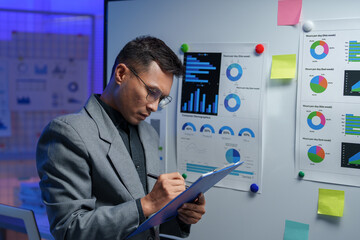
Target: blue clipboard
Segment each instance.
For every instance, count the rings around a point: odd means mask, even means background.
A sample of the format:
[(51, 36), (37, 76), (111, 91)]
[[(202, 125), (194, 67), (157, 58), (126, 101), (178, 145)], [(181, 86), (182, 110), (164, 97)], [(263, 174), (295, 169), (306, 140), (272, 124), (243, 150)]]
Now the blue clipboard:
[(184, 191), (153, 215), (144, 222), (132, 233), (127, 237), (127, 239), (137, 234), (155, 226), (157, 226), (171, 219), (177, 215), (177, 211), (184, 203), (193, 201), (197, 198), (200, 193), (204, 193), (212, 187), (218, 182), (234, 170), (244, 162), (237, 162), (214, 170), (210, 172), (203, 174), (190, 186)]

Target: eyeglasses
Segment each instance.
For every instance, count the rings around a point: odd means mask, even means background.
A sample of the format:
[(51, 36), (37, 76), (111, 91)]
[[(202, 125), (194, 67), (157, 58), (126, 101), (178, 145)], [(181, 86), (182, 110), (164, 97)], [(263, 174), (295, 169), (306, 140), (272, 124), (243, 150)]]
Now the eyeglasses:
[(130, 67), (128, 67), (133, 74), (142, 82), (147, 90), (148, 93), (146, 97), (146, 100), (150, 102), (154, 102), (158, 100), (159, 100), (159, 102), (158, 106), (163, 109), (168, 104), (172, 101), (172, 97), (170, 96), (162, 96), (162, 92), (159, 89), (155, 88), (150, 88), (142, 79), (136, 72), (135, 70)]

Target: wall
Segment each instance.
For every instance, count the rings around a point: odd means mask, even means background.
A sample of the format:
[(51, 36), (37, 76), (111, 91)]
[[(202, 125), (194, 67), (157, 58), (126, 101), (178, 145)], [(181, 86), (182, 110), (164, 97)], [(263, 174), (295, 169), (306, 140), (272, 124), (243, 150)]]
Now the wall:
[[(287, 82), (279, 82), (268, 79), (266, 85), (263, 150), (263, 180), (262, 193), (254, 195), (244, 192), (215, 188), (206, 193), (207, 205), (207, 212), (200, 223), (192, 227), (191, 239), (235, 239), (258, 240), (263, 239), (274, 240), (283, 239), (285, 219), (310, 224), (309, 239), (348, 240), (358, 239), (360, 230), (357, 226), (360, 214), (358, 203), (360, 192), (358, 188), (331, 184), (297, 180), (294, 173), (296, 96), (297, 78)], [(213, 0), (189, 0), (177, 1), (153, 0), (151, 1), (127, 1), (110, 3), (109, 14), (107, 73), (109, 74), (116, 55), (125, 43), (139, 35), (150, 34), (161, 38), (174, 50), (180, 54), (179, 49), (182, 43), (235, 42), (269, 42), (269, 56), (281, 54), (298, 54), (301, 26), (277, 26), (277, 0), (240, 1), (232, 0), (217, 1)], [(302, 20), (330, 19), (359, 17), (360, 2), (354, 0), (334, 1), (316, 0), (318, 1), (303, 0)], [(317, 210), (318, 188), (345, 190), (345, 204), (344, 217), (340, 218), (318, 215)], [(174, 105), (168, 109), (167, 142), (168, 172), (176, 171), (176, 110)], [(175, 85), (170, 95), (177, 99), (177, 90)], [(287, 113), (286, 118), (282, 113)]]

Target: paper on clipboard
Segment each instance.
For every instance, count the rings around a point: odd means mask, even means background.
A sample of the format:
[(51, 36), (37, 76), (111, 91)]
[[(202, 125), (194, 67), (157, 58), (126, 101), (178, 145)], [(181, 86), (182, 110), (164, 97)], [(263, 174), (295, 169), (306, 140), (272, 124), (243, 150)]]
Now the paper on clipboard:
[(218, 182), (244, 162), (237, 162), (223, 167), (207, 173), (203, 174), (190, 186), (186, 190), (180, 194), (161, 209), (149, 218), (144, 222), (132, 233), (127, 237), (127, 239), (133, 236), (150, 228), (161, 224), (171, 219), (177, 215), (177, 209), (181, 207), (183, 203), (192, 202), (200, 193), (204, 193), (212, 187)]

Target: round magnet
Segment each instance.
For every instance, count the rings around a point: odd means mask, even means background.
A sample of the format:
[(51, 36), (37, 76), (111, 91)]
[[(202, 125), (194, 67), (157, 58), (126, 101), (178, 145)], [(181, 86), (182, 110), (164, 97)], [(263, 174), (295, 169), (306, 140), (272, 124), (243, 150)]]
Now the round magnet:
[(299, 171), (298, 176), (301, 178), (303, 178), (305, 175), (306, 174), (302, 171)]
[(303, 25), (303, 31), (305, 32), (309, 32), (313, 29), (314, 25), (312, 21), (306, 21)]
[(181, 45), (181, 50), (185, 53), (186, 51), (187, 53), (189, 49), (189, 45), (184, 43), (184, 44)]
[(259, 188), (257, 184), (253, 183), (254, 184), (251, 184), (250, 188), (251, 192), (255, 192), (254, 193), (258, 192)]
[(261, 44), (257, 44), (255, 48), (256, 53), (260, 54), (264, 52), (264, 46)]

